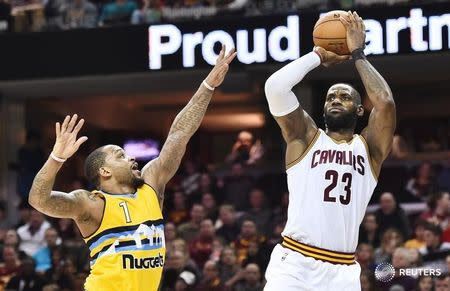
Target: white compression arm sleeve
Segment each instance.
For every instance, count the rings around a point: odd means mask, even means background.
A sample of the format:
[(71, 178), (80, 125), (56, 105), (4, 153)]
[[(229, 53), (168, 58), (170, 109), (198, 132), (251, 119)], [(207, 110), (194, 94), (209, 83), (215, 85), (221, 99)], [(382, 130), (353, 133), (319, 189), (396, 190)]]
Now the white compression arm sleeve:
[(296, 96), (292, 91), (292, 88), (302, 80), (306, 74), (321, 64), (321, 60), (317, 53), (311, 52), (288, 64), (270, 76), (265, 84), (265, 90), (266, 98), (268, 102), (270, 111), (273, 116), (283, 116), (289, 114), (299, 107), (299, 103)]

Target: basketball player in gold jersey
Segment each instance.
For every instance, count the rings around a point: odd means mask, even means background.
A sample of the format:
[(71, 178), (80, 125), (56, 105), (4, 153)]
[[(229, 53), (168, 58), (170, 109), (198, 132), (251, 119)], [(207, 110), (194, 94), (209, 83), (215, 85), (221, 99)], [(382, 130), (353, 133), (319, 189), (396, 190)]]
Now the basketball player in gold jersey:
[(92, 192), (81, 190), (65, 193), (52, 190), (56, 176), (65, 160), (71, 157), (88, 138), (84, 136), (76, 138), (83, 125), (84, 119), (77, 121), (77, 115), (67, 116), (62, 124), (56, 122), (56, 141), (50, 156), (35, 178), (29, 196), (29, 203), (40, 212), (53, 217), (74, 219), (90, 250), (91, 262), (91, 272), (85, 283), (85, 290), (89, 291), (134, 290), (158, 290), (165, 258), (165, 247), (162, 211), (165, 185), (177, 171), (189, 140), (199, 127), (212, 96), (215, 87), (221, 85), (228, 70), (229, 65), (236, 55), (233, 49), (226, 55), (224, 45), (214, 67), (187, 105), (176, 117), (171, 127), (166, 141), (163, 146), (159, 157), (146, 164), (140, 173), (134, 158), (127, 155), (121, 147), (114, 145), (107, 145), (94, 150), (85, 160), (85, 170), (87, 178), (98, 190)]

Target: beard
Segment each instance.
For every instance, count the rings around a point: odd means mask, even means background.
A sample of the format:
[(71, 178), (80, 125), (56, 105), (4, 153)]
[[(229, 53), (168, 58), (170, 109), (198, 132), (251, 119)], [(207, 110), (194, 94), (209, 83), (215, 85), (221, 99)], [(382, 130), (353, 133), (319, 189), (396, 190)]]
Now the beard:
[(137, 189), (144, 185), (145, 184), (145, 180), (141, 177), (133, 177), (131, 182), (133, 187)]
[(327, 112), (324, 113), (324, 118), (325, 124), (328, 130), (332, 131), (353, 130), (354, 130), (355, 127), (357, 122), (358, 117), (356, 113), (356, 109), (353, 111), (343, 112), (339, 115), (334, 115)]

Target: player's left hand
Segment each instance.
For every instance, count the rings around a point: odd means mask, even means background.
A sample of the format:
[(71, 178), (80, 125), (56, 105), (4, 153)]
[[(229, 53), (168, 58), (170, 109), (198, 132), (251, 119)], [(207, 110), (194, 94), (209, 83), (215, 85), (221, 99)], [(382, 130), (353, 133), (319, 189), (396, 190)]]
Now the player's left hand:
[(226, 56), (225, 54), (226, 50), (226, 46), (222, 44), (222, 48), (218, 57), (216, 64), (212, 70), (209, 74), (206, 79), (207, 84), (215, 88), (221, 85), (229, 68), (229, 64), (232, 62), (235, 57), (237, 53), (236, 53), (234, 48), (230, 50), (230, 51)]
[(339, 55), (333, 52), (326, 50), (322, 47), (316, 46), (313, 51), (319, 55), (321, 60), (321, 64), (326, 67), (328, 67), (337, 64), (342, 63), (350, 59), (350, 55)]
[(350, 53), (359, 48), (365, 48), (365, 26), (362, 18), (355, 12), (348, 11), (347, 18), (340, 16), (341, 23), (345, 26), (347, 35), (346, 36), (348, 49), (349, 49)]

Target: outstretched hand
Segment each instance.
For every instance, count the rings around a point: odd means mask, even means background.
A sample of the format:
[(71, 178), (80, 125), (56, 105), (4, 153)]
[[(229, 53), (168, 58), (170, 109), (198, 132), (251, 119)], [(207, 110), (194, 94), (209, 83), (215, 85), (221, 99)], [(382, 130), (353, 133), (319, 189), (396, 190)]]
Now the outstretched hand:
[(84, 123), (84, 119), (80, 119), (77, 124), (78, 115), (74, 114), (71, 118), (68, 114), (61, 125), (58, 121), (55, 125), (56, 137), (55, 144), (53, 148), (53, 154), (57, 157), (63, 159), (67, 159), (71, 157), (88, 138), (85, 135), (77, 139), (77, 135)]
[(206, 79), (207, 84), (215, 88), (221, 85), (229, 68), (229, 64), (232, 62), (235, 57), (237, 53), (236, 53), (234, 47), (226, 56), (225, 54), (226, 50), (226, 46), (222, 44), (222, 48), (217, 59), (216, 64), (212, 70), (209, 74)]
[(346, 29), (346, 33), (347, 45), (350, 53), (359, 48), (364, 48), (365, 44), (365, 26), (362, 18), (355, 12), (348, 11), (347, 17), (340, 16), (340, 22), (344, 25)]
[(314, 46), (314, 52), (318, 54), (321, 59), (321, 64), (326, 67), (337, 64), (342, 63), (350, 59), (351, 55), (339, 55), (333, 52), (325, 50), (324, 48), (316, 46), (315, 48)]

